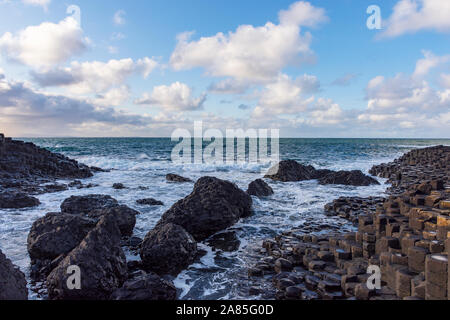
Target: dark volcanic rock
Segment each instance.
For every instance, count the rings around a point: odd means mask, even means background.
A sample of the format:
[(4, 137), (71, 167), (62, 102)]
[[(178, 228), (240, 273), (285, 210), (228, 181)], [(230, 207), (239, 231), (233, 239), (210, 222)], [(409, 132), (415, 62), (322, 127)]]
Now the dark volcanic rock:
[(56, 179), (79, 179), (91, 177), (92, 173), (89, 167), (79, 163), (60, 154), (56, 154), (44, 149), (38, 147), (32, 143), (26, 143), (22, 141), (13, 140), (10, 138), (4, 138), (3, 134), (0, 134), (0, 185), (4, 188), (12, 188), (30, 193), (44, 193), (46, 189), (40, 189), (39, 184), (53, 181)]
[[(127, 265), (125, 256), (120, 246), (120, 242), (121, 234), (113, 216), (107, 215), (102, 217), (96, 227), (90, 231), (80, 244), (73, 250), (66, 257), (49, 275), (46, 282), (50, 299), (57, 300), (107, 300), (113, 292), (122, 286), (127, 276)], [(67, 287), (67, 281), (70, 276), (67, 272), (70, 266), (79, 266), (81, 274), (81, 290), (69, 290)]]
[(266, 197), (274, 194), (274, 192), (272, 188), (265, 182), (261, 179), (258, 179), (250, 183), (247, 192), (250, 196), (251, 195), (259, 197)]
[(107, 195), (103, 195), (93, 194), (94, 195), (80, 196), (73, 196), (63, 201), (61, 205), (61, 212), (71, 214), (87, 214), (92, 211), (102, 209), (108, 208), (115, 207), (119, 205), (117, 201), (113, 198)]
[(136, 216), (139, 212), (123, 205), (121, 205), (113, 198), (107, 195), (88, 195), (86, 196), (73, 196), (65, 200), (61, 205), (61, 212), (69, 214), (82, 215), (98, 221), (103, 216), (109, 214), (115, 217), (118, 226), (123, 236), (131, 236), (136, 222)]
[(170, 182), (184, 183), (189, 182), (194, 182), (191, 179), (185, 178), (181, 176), (174, 174), (167, 174), (166, 176), (166, 180)]
[(125, 185), (121, 183), (116, 183), (112, 185), (113, 189), (119, 190), (126, 189)]
[(118, 226), (121, 232), (122, 236), (131, 236), (136, 223), (136, 215), (140, 214), (139, 212), (124, 205), (118, 206), (107, 208), (90, 211), (87, 215), (89, 218), (98, 219), (106, 215), (112, 215), (115, 219)]
[(34, 207), (39, 205), (40, 201), (36, 198), (20, 192), (12, 192), (7, 191), (0, 193), (0, 209), (16, 209)]
[(20, 271), (18, 267), (14, 266), (11, 262), (0, 250), (0, 300), (28, 300), (28, 292), (26, 279), (24, 274)]
[(233, 231), (229, 231), (231, 232), (226, 232), (217, 234), (213, 236), (207, 241), (209, 246), (210, 246), (215, 250), (221, 250), (227, 252), (232, 252), (238, 250), (240, 246), (240, 241), (237, 237), (236, 233)]
[(305, 166), (293, 160), (280, 161), (281, 162), (270, 169), (268, 173), (265, 177), (276, 181), (289, 182), (301, 181), (314, 179), (316, 171), (314, 167), (310, 166)]
[(375, 179), (369, 176), (365, 175), (359, 170), (353, 171), (342, 171), (330, 173), (319, 179), (319, 184), (325, 185), (328, 184), (347, 185), (356, 186), (360, 186), (379, 185), (380, 183)]
[(188, 196), (174, 204), (162, 217), (158, 224), (159, 225), (170, 223), (178, 224), (191, 234), (197, 241), (201, 241), (218, 232), (234, 224), (241, 218), (246, 217), (252, 214), (252, 200), (249, 195), (230, 182), (211, 177), (203, 177), (196, 182), (193, 192)]
[(306, 166), (299, 163), (293, 160), (280, 161), (281, 162), (270, 169), (265, 177), (271, 179), (275, 181), (288, 182), (293, 182), (311, 180), (315, 179), (319, 179), (333, 172), (329, 170), (317, 170), (311, 166)]
[(141, 205), (158, 206), (163, 206), (164, 204), (163, 202), (156, 200), (152, 198), (147, 198), (145, 199), (141, 199), (136, 201), (137, 204)]
[(150, 300), (164, 301), (175, 300), (177, 293), (176, 289), (172, 283), (161, 278), (157, 275), (153, 273), (139, 276), (135, 279), (129, 280), (125, 282), (122, 288), (116, 290), (111, 296), (111, 300), (139, 301)]
[(83, 218), (81, 216), (57, 213), (48, 213), (47, 215), (35, 221), (28, 236), (28, 251), (32, 260), (38, 259), (40, 260), (47, 259), (52, 260), (63, 254), (67, 254), (76, 247), (95, 226), (95, 222), (90, 219)]
[(170, 274), (175, 276), (189, 265), (193, 263), (197, 253), (197, 245), (193, 237), (180, 226), (169, 223), (161, 226), (158, 226), (147, 234), (141, 246), (141, 257), (145, 269), (161, 275)]

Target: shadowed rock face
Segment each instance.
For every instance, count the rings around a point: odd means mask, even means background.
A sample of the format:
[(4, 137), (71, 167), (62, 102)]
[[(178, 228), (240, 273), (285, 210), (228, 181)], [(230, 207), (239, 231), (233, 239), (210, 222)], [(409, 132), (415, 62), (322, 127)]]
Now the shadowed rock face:
[[(49, 275), (47, 279), (47, 286), (50, 299), (59, 300), (104, 300), (109, 299), (111, 294), (116, 290), (122, 286), (127, 276), (127, 265), (125, 256), (120, 245), (121, 234), (113, 216), (107, 215), (102, 217), (94, 229), (90, 231), (80, 244), (73, 250), (66, 257)], [(69, 290), (67, 287), (67, 279), (71, 275), (67, 273), (69, 266), (79, 266), (81, 273), (81, 290)]]
[(48, 259), (53, 260), (62, 254), (66, 254), (73, 250), (95, 226), (95, 222), (91, 220), (75, 215), (56, 213), (48, 213), (47, 215), (35, 221), (28, 236), (28, 251), (32, 260), (37, 259)]
[(135, 279), (129, 280), (124, 283), (123, 287), (115, 291), (111, 296), (111, 300), (141, 301), (145, 300), (162, 301), (175, 300), (177, 294), (176, 289), (172, 283), (161, 278), (157, 275), (153, 273), (139, 276)]
[(197, 245), (193, 237), (180, 226), (169, 223), (157, 227), (147, 234), (142, 244), (140, 253), (142, 260), (145, 269), (161, 275), (170, 274), (175, 276), (189, 265), (193, 263), (197, 253)]
[(325, 185), (330, 184), (347, 185), (356, 186), (360, 186), (379, 185), (380, 183), (375, 179), (369, 176), (365, 175), (360, 171), (338, 171), (340, 172), (335, 172), (328, 174), (319, 180), (319, 184)]
[(203, 177), (196, 182), (193, 192), (190, 195), (174, 204), (162, 217), (158, 224), (159, 225), (170, 223), (177, 224), (181, 226), (192, 235), (197, 241), (201, 241), (218, 232), (234, 224), (241, 218), (246, 217), (252, 214), (252, 200), (249, 195), (230, 182), (211, 177)]
[(247, 192), (250, 195), (260, 197), (266, 197), (274, 194), (273, 190), (267, 183), (260, 179), (257, 179), (249, 184), (249, 186)]
[(11, 262), (0, 250), (0, 300), (27, 300), (28, 298), (27, 281), (26, 283), (25, 275), (15, 266)]
[(37, 206), (41, 203), (37, 198), (33, 197), (21, 192), (7, 191), (0, 193), (0, 209), (15, 209), (28, 208)]

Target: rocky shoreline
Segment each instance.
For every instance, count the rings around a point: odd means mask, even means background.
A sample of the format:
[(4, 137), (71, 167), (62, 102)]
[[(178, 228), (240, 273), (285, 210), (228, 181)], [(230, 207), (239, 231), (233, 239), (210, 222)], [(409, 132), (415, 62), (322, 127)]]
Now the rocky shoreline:
[[(259, 280), (271, 283), (276, 299), (300, 300), (323, 299), (333, 300), (342, 299), (375, 300), (397, 299), (412, 300), (449, 300), (450, 284), (450, 271), (448, 261), (450, 250), (450, 187), (449, 183), (450, 163), (450, 147), (439, 146), (411, 151), (392, 163), (375, 166), (370, 173), (386, 178), (393, 185), (386, 191), (392, 195), (387, 198), (341, 198), (325, 206), (325, 210), (331, 215), (337, 215), (358, 224), (358, 231), (350, 233), (332, 233), (315, 235), (300, 229), (287, 231), (273, 239), (266, 240), (258, 251), (261, 257), (258, 263), (249, 269), (249, 276), (255, 284)], [(379, 267), (381, 274), (381, 289), (369, 290), (367, 283), (371, 274), (368, 270), (369, 265)], [(258, 295), (258, 286), (253, 291)]]
[[(390, 179), (390, 198), (341, 198), (326, 206), (327, 214), (339, 216), (349, 221), (335, 226), (311, 224), (287, 231), (273, 239), (268, 239), (252, 254), (260, 261), (248, 270), (248, 295), (271, 299), (392, 299), (396, 298), (421, 299), (447, 299), (448, 258), (444, 250), (449, 250), (450, 217), (448, 180), (450, 153), (450, 147), (435, 147), (413, 151), (392, 163), (373, 167), (370, 173)], [(274, 192), (267, 182), (271, 180), (282, 182), (316, 180), (321, 184), (339, 184), (357, 186), (380, 184), (377, 180), (358, 171), (342, 171), (320, 170), (288, 160), (282, 162), (270, 170), (265, 180), (259, 179), (250, 183), (246, 193), (233, 183), (212, 177), (203, 177), (196, 181), (173, 174), (167, 174), (166, 180), (172, 183), (193, 183), (192, 193), (177, 202), (163, 214), (156, 226), (142, 239), (132, 236), (139, 212), (119, 203), (108, 195), (93, 194), (81, 197), (73, 196), (63, 201), (58, 212), (49, 213), (34, 222), (28, 236), (28, 250), (31, 260), (31, 277), (41, 298), (57, 300), (172, 300), (177, 298), (177, 290), (171, 280), (205, 254), (198, 246), (199, 242), (221, 245), (231, 251), (239, 248), (239, 241), (227, 229), (240, 220), (253, 214), (252, 197), (270, 197)], [(13, 140), (0, 135), (0, 208), (23, 208), (40, 204), (33, 195), (64, 190), (71, 187), (90, 187), (79, 180), (90, 177), (101, 169), (84, 165), (31, 144)], [(25, 276), (0, 252), (0, 273), (4, 282), (0, 288), (0, 299), (25, 299), (27, 295)], [(368, 265), (380, 265), (383, 276), (383, 290), (369, 291), (365, 285)], [(66, 286), (70, 275), (66, 271), (72, 266), (78, 266), (82, 273), (80, 290), (71, 290)], [(352, 222), (359, 225), (358, 232), (345, 234), (339, 232), (344, 225)], [(126, 261), (124, 247), (139, 254), (140, 261)], [(163, 205), (160, 201), (150, 198), (137, 201), (143, 205)], [(55, 183), (57, 179), (75, 180), (67, 185)], [(126, 189), (124, 184), (116, 184), (112, 187), (117, 190)], [(3, 273), (14, 275), (3, 277)]]

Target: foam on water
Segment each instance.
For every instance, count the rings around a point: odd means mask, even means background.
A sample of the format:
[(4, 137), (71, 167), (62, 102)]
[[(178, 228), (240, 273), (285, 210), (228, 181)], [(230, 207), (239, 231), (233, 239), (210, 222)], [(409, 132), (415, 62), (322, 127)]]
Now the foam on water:
[[(33, 139), (29, 140), (52, 151), (63, 153), (88, 165), (114, 169), (106, 173), (98, 173), (82, 182), (99, 185), (90, 189), (75, 189), (37, 196), (42, 204), (36, 208), (21, 210), (0, 210), (0, 249), (29, 276), (29, 261), (26, 247), (28, 232), (33, 222), (48, 212), (57, 212), (63, 200), (73, 195), (106, 194), (143, 213), (137, 217), (135, 235), (142, 238), (153, 228), (163, 213), (177, 201), (190, 193), (193, 187), (192, 183), (178, 184), (168, 183), (165, 179), (166, 173), (175, 173), (195, 180), (207, 174), (231, 181), (246, 191), (249, 182), (261, 177), (270, 164), (213, 164), (175, 165), (170, 162), (170, 155), (173, 144), (169, 139)], [(181, 273), (174, 281), (183, 299), (238, 299), (249, 298), (241, 293), (240, 286), (246, 282), (246, 269), (251, 263), (249, 252), (252, 247), (260, 246), (261, 241), (287, 229), (308, 223), (312, 219), (320, 224), (338, 226), (341, 231), (354, 229), (352, 225), (340, 218), (324, 216), (323, 205), (341, 196), (382, 196), (386, 187), (383, 179), (378, 179), (383, 185), (366, 187), (322, 186), (316, 181), (289, 183), (269, 182), (276, 194), (266, 199), (254, 199), (254, 215), (241, 221), (232, 227), (241, 243), (239, 250), (231, 253), (215, 251), (204, 243), (199, 246), (208, 253), (200, 261)], [(320, 139), (282, 139), (280, 143), (282, 159), (292, 159), (321, 168), (337, 170), (361, 170), (366, 173), (375, 164), (390, 161), (417, 146), (421, 147), (442, 144), (450, 144), (448, 140), (442, 141), (420, 140), (370, 140)], [(136, 200), (149, 197), (162, 201), (165, 206), (149, 207), (137, 205)], [(124, 183), (127, 189), (115, 190), (111, 187), (115, 183)], [(135, 260), (140, 258), (126, 251), (127, 259)]]

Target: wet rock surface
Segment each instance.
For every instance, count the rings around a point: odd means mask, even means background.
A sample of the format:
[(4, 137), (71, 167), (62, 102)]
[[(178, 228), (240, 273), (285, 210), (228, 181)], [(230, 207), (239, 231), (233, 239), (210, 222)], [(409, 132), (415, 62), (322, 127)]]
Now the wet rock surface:
[(94, 195), (80, 196), (73, 196), (63, 201), (60, 207), (62, 213), (73, 214), (89, 214), (91, 211), (104, 209), (119, 206), (118, 201), (111, 197), (112, 196), (104, 195), (93, 194)]
[(20, 271), (18, 267), (14, 266), (9, 259), (5, 256), (0, 249), (0, 300), (28, 300), (28, 295), (27, 282), (24, 274)]
[(176, 299), (177, 292), (175, 287), (172, 282), (159, 277), (157, 274), (152, 273), (148, 273), (126, 281), (121, 288), (114, 291), (111, 296), (111, 300), (143, 301), (145, 300), (160, 301), (167, 301)]
[(0, 192), (0, 209), (12, 209), (29, 208), (34, 207), (40, 205), (40, 201), (36, 198), (21, 192), (11, 191)]
[(3, 134), (0, 134), (0, 186), (9, 191), (22, 192), (33, 195), (49, 192), (41, 184), (54, 182), (57, 179), (82, 179), (91, 177), (93, 175), (91, 169), (87, 166), (79, 163), (60, 154), (53, 153), (45, 149), (38, 147), (32, 143), (28, 143), (10, 138), (5, 138)]
[(185, 230), (181, 226), (169, 223), (157, 227), (148, 233), (142, 243), (140, 255), (145, 269), (156, 273), (162, 275), (170, 274), (175, 276), (185, 268), (192, 264), (197, 254), (197, 244), (193, 237)]
[(166, 176), (166, 180), (169, 182), (183, 183), (194, 182), (191, 179), (187, 178), (174, 174), (167, 174)]
[(274, 193), (273, 189), (264, 181), (261, 179), (257, 179), (249, 184), (247, 192), (250, 195), (260, 197), (267, 197), (273, 195)]
[(320, 184), (333, 184), (357, 186), (368, 186), (374, 184), (379, 184), (379, 182), (373, 178), (365, 175), (360, 171), (341, 171), (337, 172), (329, 170), (317, 170), (312, 166), (305, 166), (293, 160), (283, 161), (271, 168), (265, 178), (271, 179), (275, 181), (288, 182), (294, 182), (318, 179)]
[[(113, 216), (107, 215), (102, 217), (94, 229), (90, 231), (80, 244), (66, 256), (50, 274), (47, 279), (47, 286), (50, 299), (59, 300), (105, 300), (110, 298), (111, 294), (122, 286), (127, 277), (127, 265), (125, 256), (120, 245), (121, 234)], [(70, 274), (67, 273), (69, 266), (79, 266), (81, 274), (81, 289), (77, 290), (70, 290), (67, 286), (67, 281)]]
[(358, 223), (358, 216), (363, 215), (372, 214), (376, 212), (377, 206), (382, 206), (387, 199), (380, 197), (370, 197), (366, 198), (356, 197), (342, 197), (335, 200), (331, 203), (325, 205), (325, 209), (326, 215), (331, 216), (338, 216), (342, 218), (346, 219), (356, 224)]
[(319, 184), (325, 185), (330, 184), (342, 185), (359, 186), (379, 185), (380, 183), (375, 179), (371, 177), (364, 175), (361, 171), (355, 170), (357, 171), (345, 171), (333, 172), (326, 175), (319, 179)]
[(144, 199), (140, 199), (135, 202), (140, 205), (155, 206), (163, 206), (164, 204), (164, 203), (155, 199), (151, 198), (146, 198)]
[(174, 204), (168, 211), (164, 213), (158, 225), (170, 223), (177, 224), (181, 226), (192, 235), (197, 241), (201, 241), (218, 232), (231, 226), (239, 220), (252, 214), (252, 200), (249, 195), (230, 182), (211, 177), (203, 177), (197, 181), (191, 194)]

